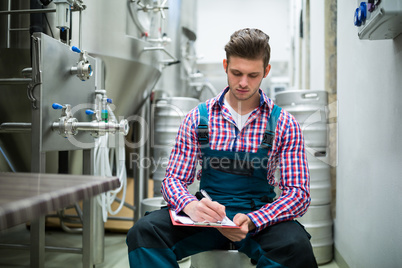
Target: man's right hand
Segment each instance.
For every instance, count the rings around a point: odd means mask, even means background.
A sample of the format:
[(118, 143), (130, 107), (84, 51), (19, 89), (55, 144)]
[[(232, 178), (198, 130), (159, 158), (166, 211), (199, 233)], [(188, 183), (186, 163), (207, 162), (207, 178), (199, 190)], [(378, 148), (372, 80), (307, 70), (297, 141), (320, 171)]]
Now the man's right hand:
[(186, 205), (183, 210), (193, 221), (200, 222), (213, 222), (222, 221), (226, 215), (225, 210), (225, 206), (222, 205), (215, 201), (208, 200), (207, 198), (203, 198), (199, 201), (193, 201)]

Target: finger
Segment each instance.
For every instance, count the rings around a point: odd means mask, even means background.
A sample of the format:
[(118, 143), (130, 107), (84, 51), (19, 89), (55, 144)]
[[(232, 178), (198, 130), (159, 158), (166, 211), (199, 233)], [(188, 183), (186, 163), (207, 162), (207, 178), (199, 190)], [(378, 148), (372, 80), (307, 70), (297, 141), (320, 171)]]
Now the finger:
[(209, 200), (205, 198), (201, 200), (200, 208), (206, 216), (205, 220), (217, 222), (215, 221), (222, 221), (223, 219), (226, 215), (225, 211), (225, 207), (217, 202)]
[(239, 213), (237, 214), (236, 214), (233, 220), (234, 223), (239, 226), (242, 226), (243, 224), (248, 222), (248, 216), (244, 215), (246, 214)]
[(213, 202), (214, 207), (213, 209), (219, 216), (220, 220), (222, 220), (226, 217), (225, 206), (222, 205), (217, 202)]

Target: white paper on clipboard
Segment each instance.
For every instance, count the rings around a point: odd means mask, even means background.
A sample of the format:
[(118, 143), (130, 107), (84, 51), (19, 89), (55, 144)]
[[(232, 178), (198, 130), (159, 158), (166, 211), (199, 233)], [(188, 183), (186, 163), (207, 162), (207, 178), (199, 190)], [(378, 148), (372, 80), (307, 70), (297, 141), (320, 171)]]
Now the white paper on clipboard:
[(192, 226), (190, 225), (198, 226), (202, 226), (209, 227), (207, 226), (214, 227), (221, 227), (226, 228), (224, 227), (236, 228), (240, 228), (236, 224), (227, 217), (224, 218), (222, 222), (218, 223), (200, 222), (194, 222), (189, 216), (179, 215), (173, 210), (169, 210), (172, 220), (172, 222), (180, 223), (187, 226), (187, 225)]

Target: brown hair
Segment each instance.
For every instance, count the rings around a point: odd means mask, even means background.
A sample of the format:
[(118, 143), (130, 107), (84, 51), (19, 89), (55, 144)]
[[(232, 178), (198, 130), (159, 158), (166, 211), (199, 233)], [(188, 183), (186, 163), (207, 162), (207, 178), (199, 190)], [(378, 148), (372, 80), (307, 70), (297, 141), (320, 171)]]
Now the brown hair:
[(269, 36), (259, 29), (254, 29), (246, 28), (237, 31), (232, 34), (230, 38), (230, 41), (226, 44), (225, 48), (227, 61), (229, 62), (231, 56), (235, 56), (243, 58), (255, 60), (256, 59), (263, 58), (264, 69), (268, 66), (270, 58), (270, 54), (271, 50), (269, 43)]

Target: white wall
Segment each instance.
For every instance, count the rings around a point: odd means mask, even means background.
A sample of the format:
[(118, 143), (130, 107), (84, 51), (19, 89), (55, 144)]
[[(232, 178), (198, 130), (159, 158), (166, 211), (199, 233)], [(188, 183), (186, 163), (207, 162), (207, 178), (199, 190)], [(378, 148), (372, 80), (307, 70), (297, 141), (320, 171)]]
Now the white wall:
[(338, 137), (337, 200), (335, 227), (335, 247), (350, 267), (401, 267), (402, 259), (402, 230), (401, 226), (402, 218), (402, 83), (402, 35), (393, 40), (385, 40), (375, 41), (359, 40), (356, 28), (353, 24), (353, 16), (357, 1), (339, 0), (338, 5), (338, 98), (339, 105), (338, 116)]
[(325, 49), (324, 18), (324, 13), (325, 2), (321, 0), (310, 0), (310, 89), (315, 90), (325, 90)]
[(271, 57), (271, 61), (289, 61), (290, 54), (289, 21), (289, 1), (279, 0), (250, 0), (246, 1), (242, 0), (200, 0), (198, 3), (198, 12), (197, 35), (196, 48), (199, 55), (204, 57), (197, 62), (202, 63), (221, 63), (225, 57), (224, 46), (229, 40), (231, 34), (235, 31), (242, 28), (259, 28), (270, 36), (270, 41), (272, 53)]

